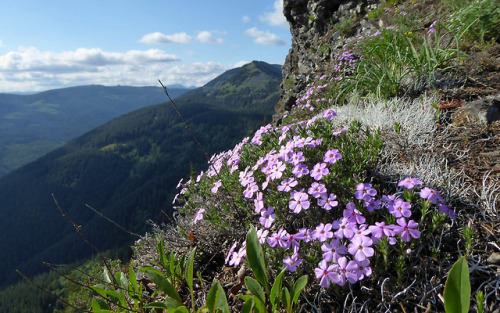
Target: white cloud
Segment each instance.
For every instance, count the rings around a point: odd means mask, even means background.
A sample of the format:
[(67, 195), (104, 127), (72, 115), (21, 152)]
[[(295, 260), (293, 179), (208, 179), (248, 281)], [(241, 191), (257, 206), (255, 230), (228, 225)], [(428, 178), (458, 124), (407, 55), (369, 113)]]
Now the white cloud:
[(234, 68), (238, 68), (243, 66), (251, 62), (247, 61), (240, 61), (238, 62), (234, 65)]
[(283, 0), (276, 0), (273, 5), (274, 7), (274, 11), (265, 13), (258, 17), (263, 22), (267, 23), (274, 26), (280, 26), (287, 27), (288, 23), (283, 13)]
[(254, 38), (254, 42), (257, 44), (266, 45), (286, 45), (286, 42), (280, 38), (278, 36), (267, 31), (263, 31), (259, 30), (256, 27), (245, 30), (245, 34), (247, 35)]
[(151, 44), (159, 44), (182, 43), (190, 43), (192, 38), (192, 37), (187, 34), (184, 32), (174, 34), (170, 35), (166, 35), (159, 32), (153, 32), (155, 33), (150, 33), (143, 36), (139, 41), (139, 42)]
[(200, 32), (199, 32), (196, 39), (201, 42), (204, 43), (210, 43), (223, 44), (224, 42), (225, 41), (221, 38), (215, 38), (210, 31), (202, 31)]
[(249, 21), (251, 20), (249, 16), (243, 16), (242, 18), (242, 22), (245, 23), (251, 22)]

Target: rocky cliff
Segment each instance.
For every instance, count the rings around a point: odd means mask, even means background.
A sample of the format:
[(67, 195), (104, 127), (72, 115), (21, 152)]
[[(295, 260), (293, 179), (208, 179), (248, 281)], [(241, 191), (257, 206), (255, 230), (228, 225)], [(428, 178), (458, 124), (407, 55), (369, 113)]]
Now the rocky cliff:
[[(373, 27), (366, 18), (367, 13), (377, 6), (378, 0), (350, 0), (346, 1), (336, 0), (284, 0), (284, 15), (289, 23), (292, 36), (292, 46), (283, 66), (283, 81), (281, 87), (281, 98), (276, 107), (277, 118), (285, 111), (289, 110), (305, 87), (313, 78), (327, 71), (328, 63), (332, 60), (335, 48), (343, 45), (347, 37)], [(348, 19), (354, 23), (346, 29), (339, 30), (338, 22)], [(325, 53), (316, 53), (320, 47), (328, 45)]]

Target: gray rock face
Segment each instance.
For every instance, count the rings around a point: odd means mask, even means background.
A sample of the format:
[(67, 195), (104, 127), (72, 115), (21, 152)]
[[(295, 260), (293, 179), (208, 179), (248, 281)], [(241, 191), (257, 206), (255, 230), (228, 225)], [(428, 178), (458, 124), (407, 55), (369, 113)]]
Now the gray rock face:
[[(283, 66), (283, 82), (281, 86), (281, 98), (275, 109), (277, 116), (290, 109), (307, 84), (317, 76), (325, 73), (324, 65), (333, 57), (332, 48), (342, 47), (344, 39), (335, 28), (335, 24), (346, 18), (353, 19), (356, 23), (355, 31), (370, 28), (370, 22), (359, 18), (378, 0), (349, 0), (345, 1), (339, 0), (284, 0), (284, 15), (289, 23), (292, 36), (292, 46)], [(316, 53), (320, 47), (328, 45), (326, 53)]]

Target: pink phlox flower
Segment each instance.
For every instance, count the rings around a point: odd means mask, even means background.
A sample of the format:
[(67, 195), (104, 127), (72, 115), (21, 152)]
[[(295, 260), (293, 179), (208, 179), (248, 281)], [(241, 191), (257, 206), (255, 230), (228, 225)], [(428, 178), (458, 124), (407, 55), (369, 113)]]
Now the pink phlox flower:
[(239, 180), (242, 186), (244, 187), (248, 185), (249, 184), (254, 182), (253, 171), (249, 171), (245, 170), (244, 172), (240, 172), (239, 175)]
[(356, 268), (352, 267), (348, 267), (348, 270), (352, 271), (357, 274), (357, 279), (358, 281), (364, 279), (364, 278), (370, 276), (372, 273), (372, 269), (368, 266), (370, 265), (370, 261), (369, 259), (365, 259), (360, 261), (355, 260), (356, 266), (357, 264)]
[(306, 175), (310, 172), (305, 164), (300, 164), (300, 163), (296, 165), (292, 171), (293, 174), (298, 178), (299, 178), (304, 175)]
[(270, 228), (273, 222), (276, 218), (276, 217), (274, 213), (274, 207), (270, 206), (267, 210), (262, 210), (261, 213), (261, 217), (259, 218), (259, 222), (266, 228)]
[(374, 238), (379, 239), (386, 236), (393, 236), (394, 234), (392, 227), (390, 227), (383, 222), (375, 222), (375, 225), (370, 225), (368, 228)]
[(289, 235), (287, 231), (283, 229), (280, 229), (278, 232), (276, 239), (278, 243), (278, 245), (282, 248), (288, 249), (290, 246), (289, 239)]
[(321, 242), (325, 242), (327, 239), (331, 239), (334, 235), (332, 231), (331, 232), (332, 226), (333, 225), (329, 223), (325, 224), (322, 223), (317, 226), (312, 235), (313, 239), (317, 240)]
[(188, 190), (187, 188), (182, 188), (180, 192), (181, 195), (186, 193)]
[(258, 239), (260, 243), (260, 244), (264, 244), (266, 241), (267, 236), (269, 232), (268, 230), (264, 229), (258, 229), (256, 232)]
[(259, 190), (259, 189), (258, 185), (254, 182), (249, 184), (243, 193), (243, 194), (245, 198), (251, 198), (255, 195), (253, 194)]
[(285, 229), (280, 229), (277, 233), (273, 233), (271, 236), (267, 237), (267, 243), (268, 243), (270, 247), (275, 247), (279, 245), (280, 247), (284, 248), (288, 248), (289, 244), (287, 238), (288, 234)]
[(329, 170), (326, 163), (317, 163), (313, 168), (310, 175), (316, 180), (321, 180), (323, 176), (325, 176), (329, 174)]
[(172, 204), (173, 204), (177, 201), (180, 194), (178, 192), (174, 197), (173, 202), (172, 200)]
[(294, 237), (296, 240), (300, 240), (305, 242), (306, 243), (310, 242), (312, 239), (312, 232), (311, 230), (306, 228), (299, 229), (299, 232), (294, 235)]
[(236, 248), (237, 244), (237, 242), (234, 242), (228, 253), (228, 254), (225, 260), (225, 263), (228, 263), (229, 259), (233, 256), (234, 249)]
[(389, 213), (398, 218), (402, 217), (402, 216), (406, 217), (410, 217), (412, 213), (411, 210), (411, 204), (408, 203), (401, 199), (397, 199), (394, 204), (391, 210), (389, 210)]
[(284, 192), (288, 192), (292, 190), (290, 189), (296, 186), (297, 186), (298, 183), (293, 177), (288, 179), (283, 180), (279, 186), (277, 187), (278, 191)]
[(312, 195), (315, 198), (319, 198), (323, 195), (325, 195), (326, 197), (327, 190), (324, 184), (320, 184), (317, 182), (313, 182), (309, 189), (308, 190), (308, 194)]
[(199, 175), (197, 176), (196, 181), (197, 183), (201, 181), (200, 180), (203, 178), (204, 174), (204, 171), (201, 171)]
[(176, 189), (180, 188), (183, 184), (182, 185), (183, 179), (184, 178), (181, 178), (178, 183), (176, 187)]
[(389, 211), (392, 210), (393, 207), (396, 200), (396, 196), (394, 195), (383, 195), (381, 199), (385, 204), (385, 206)]
[(408, 242), (411, 240), (411, 237), (418, 239), (422, 233), (416, 229), (419, 226), (418, 223), (413, 220), (411, 220), (407, 222), (405, 218), (404, 217), (397, 219), (397, 225), (394, 226), (394, 230), (396, 234), (401, 234), (401, 240)]
[(438, 204), (438, 210), (445, 214), (448, 214), (451, 219), (455, 219), (456, 216), (454, 210), (447, 205), (442, 204)]
[(328, 109), (323, 112), (323, 118), (330, 120), (331, 120), (335, 117), (339, 115), (335, 112), (335, 111), (331, 109)]
[(323, 138), (321, 138), (311, 141), (308, 146), (311, 148), (314, 148), (320, 145), (321, 145), (322, 141), (323, 143)]
[(202, 220), (204, 218), (203, 214), (205, 211), (205, 209), (201, 208), (197, 213), (193, 221), (193, 223), (195, 226), (197, 222)]
[(333, 229), (337, 229), (338, 230), (334, 232), (335, 237), (339, 239), (345, 238), (350, 239), (354, 236), (355, 232), (355, 224), (351, 223), (348, 218), (343, 217), (338, 221), (334, 221), (332, 224)]
[(408, 177), (398, 183), (398, 186), (403, 187), (410, 190), (414, 188), (416, 184), (417, 185), (421, 185), (422, 183), (421, 181), (416, 178), (414, 178)]
[(332, 133), (333, 136), (337, 136), (348, 130), (348, 127), (344, 127), (346, 128), (343, 128), (340, 130)]
[(348, 252), (352, 255), (354, 256), (355, 260), (356, 260), (360, 261), (373, 256), (374, 254), (374, 249), (371, 247), (373, 243), (372, 239), (368, 238), (369, 237), (354, 236), (351, 242), (348, 247)]
[[(254, 205), (255, 213), (259, 214), (264, 208), (264, 203), (262, 199), (262, 197), (257, 197), (257, 199), (254, 199)], [(259, 192), (258, 194), (262, 195), (263, 194)]]
[(308, 200), (308, 196), (306, 193), (302, 192), (295, 192), (291, 198), (292, 199), (289, 203), (289, 207), (293, 212), (297, 214), (301, 212), (302, 210), (306, 210), (310, 207), (310, 202)]
[(360, 227), (356, 227), (355, 229), (355, 233), (353, 237), (367, 237), (371, 235), (371, 232), (366, 224), (362, 224), (358, 226)]
[(316, 279), (320, 280), (320, 286), (324, 288), (327, 288), (335, 278), (335, 269), (334, 265), (328, 265), (326, 261), (322, 260), (319, 264), (319, 266), (314, 270), (315, 272)]
[(283, 174), (283, 172), (286, 168), (286, 166), (283, 162), (279, 161), (272, 165), (271, 172), (270, 176), (268, 177), (272, 180), (281, 178)]
[(360, 183), (356, 186), (356, 190), (355, 195), (356, 199), (367, 201), (371, 198), (376, 196), (377, 192), (376, 191), (372, 186), (371, 184), (365, 183)]
[(296, 252), (298, 251), (300, 247), (300, 243), (298, 242), (295, 234), (289, 234), (287, 237), (287, 239), (289, 243), (289, 247), (295, 251)]
[(340, 286), (344, 286), (347, 279), (351, 284), (357, 282), (357, 275), (356, 273), (352, 271), (356, 268), (355, 263), (354, 261), (348, 261), (346, 257), (341, 257), (336, 261), (338, 262), (334, 265), (335, 271), (336, 269), (337, 274), (333, 281), (334, 282)]
[(291, 272), (294, 272), (297, 268), (297, 266), (299, 266), (302, 264), (303, 260), (301, 259), (300, 258), (298, 254), (294, 253), (291, 257), (289, 256), (286, 257), (283, 261), (283, 262), (286, 266), (286, 269)]
[(326, 197), (326, 193), (325, 193), (323, 194), (322, 194), (320, 199), (318, 199), (318, 206), (319, 206), (328, 211), (332, 209), (333, 207), (337, 207), (338, 205), (338, 201), (336, 201), (336, 195), (332, 193), (327, 197), (329, 198)]
[(211, 190), (211, 192), (215, 194), (216, 193), (217, 193), (219, 188), (222, 184), (221, 180), (219, 180), (214, 183), (214, 187)]
[(427, 199), (433, 204), (437, 204), (437, 201), (443, 202), (444, 200), (441, 196), (439, 191), (434, 190), (427, 187), (424, 187), (420, 192), (420, 194), (421, 198), (426, 199)]
[(298, 136), (294, 136), (293, 141), (295, 149), (296, 148), (300, 148), (304, 147), (304, 143), (305, 139), (300, 137), (300, 136), (296, 135)]
[(348, 219), (350, 223), (355, 223), (362, 224), (365, 222), (366, 218), (362, 215), (360, 211), (355, 208), (355, 204), (351, 202), (346, 205), (346, 208), (343, 212), (343, 217)]
[(338, 160), (342, 158), (342, 156), (339, 152), (338, 149), (333, 149), (326, 152), (324, 158), (324, 162), (326, 162), (332, 164), (336, 163), (337, 161)]
[(381, 201), (374, 198), (370, 198), (368, 201), (364, 201), (364, 205), (368, 212), (372, 212), (375, 210), (379, 210), (381, 206)]
[(262, 184), (262, 190), (265, 190), (267, 187), (271, 179), (269, 178), (271, 177), (266, 177), (266, 179)]
[(324, 260), (328, 262), (333, 262), (331, 261), (337, 262), (338, 258), (342, 257), (343, 256), (347, 253), (347, 249), (344, 245), (340, 245), (340, 241), (337, 239), (333, 239), (329, 242), (331, 243), (325, 242), (322, 244), (321, 249), (324, 252), (322, 256)]

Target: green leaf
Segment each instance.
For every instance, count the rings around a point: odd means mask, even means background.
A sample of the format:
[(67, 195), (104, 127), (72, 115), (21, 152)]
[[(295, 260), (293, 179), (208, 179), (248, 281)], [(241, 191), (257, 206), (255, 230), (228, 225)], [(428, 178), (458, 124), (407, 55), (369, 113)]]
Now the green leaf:
[(288, 290), (288, 288), (284, 287), (282, 290), (282, 301), (285, 306), (285, 308), (287, 312), (291, 312), (291, 306), (292, 306), (290, 294)]
[(213, 284), (207, 296), (206, 302), (206, 306), (211, 313), (215, 313), (218, 309), (225, 313), (229, 313), (230, 312), (225, 293), (220, 282), (216, 281)]
[(159, 302), (155, 302), (147, 304), (144, 308), (155, 308), (166, 309), (164, 310), (168, 309), (168, 307), (165, 303)]
[(258, 281), (248, 276), (246, 276), (244, 280), (247, 288), (261, 303), (265, 304), (265, 295), (260, 284), (259, 285)]
[(189, 313), (188, 309), (184, 306), (180, 306), (182, 307), (175, 308), (171, 308), (166, 311), (168, 313)]
[(464, 255), (453, 265), (446, 282), (445, 286), (444, 295), (445, 309), (447, 313), (466, 313), (469, 311), (471, 291), (469, 276), (469, 269), (466, 258)]
[(270, 301), (272, 306), (272, 309), (275, 310), (279, 304), (281, 296), (282, 280), (284, 274), (286, 270), (285, 267), (276, 278), (271, 289), (270, 297)]
[(139, 287), (137, 283), (136, 274), (133, 268), (133, 260), (132, 260), (129, 266), (129, 278), (132, 289), (135, 293), (138, 293), (139, 291)]
[(106, 310), (109, 310), (109, 306), (107, 304), (103, 299), (97, 298), (93, 298), (92, 301), (91, 305), (93, 313), (94, 312), (109, 312)]
[(110, 283), (111, 285), (111, 280), (109, 274), (109, 273), (106, 267), (104, 267), (103, 274), (104, 280), (106, 283)]
[(190, 253), (187, 264), (185, 272), (186, 281), (192, 293), (193, 289), (193, 273), (194, 261), (194, 257), (196, 250), (196, 246)]
[(246, 301), (242, 307), (241, 312), (242, 313), (251, 313), (254, 307), (255, 303), (253, 296)]
[(166, 259), (166, 255), (164, 246), (164, 242), (163, 240), (159, 240), (157, 247), (159, 258), (160, 263), (164, 268), (168, 268), (168, 265)]
[(182, 304), (182, 300), (180, 296), (176, 290), (169, 281), (160, 275), (155, 271), (149, 270), (147, 270), (146, 273), (153, 283), (154, 282), (159, 288), (159, 289), (166, 293), (166, 294), (174, 300), (180, 305)]
[(264, 287), (267, 295), (269, 292), (269, 285), (267, 276), (266, 269), (262, 247), (259, 241), (254, 227), (251, 224), (251, 227), (247, 234), (246, 239), (246, 246), (247, 256), (248, 262), (254, 274), (257, 279)]
[(300, 294), (307, 284), (308, 278), (308, 277), (309, 276), (305, 275), (301, 277), (294, 283), (294, 285), (292, 291), (292, 305), (295, 305), (297, 302), (300, 295)]

